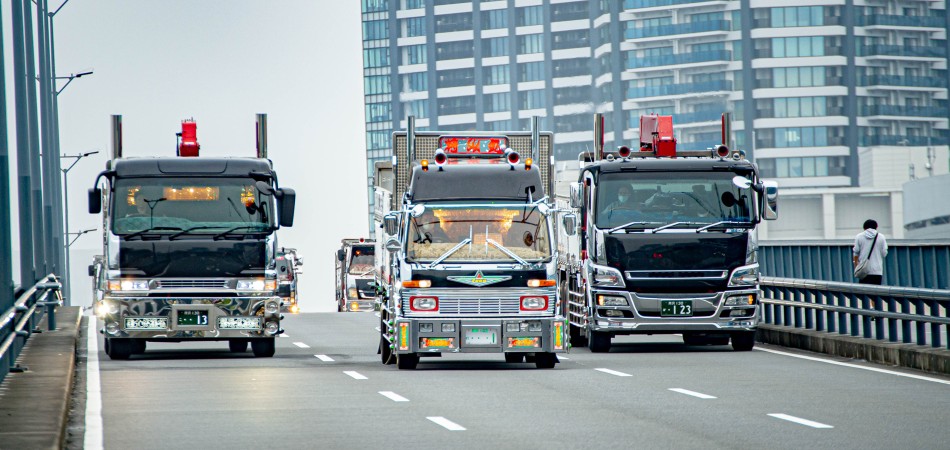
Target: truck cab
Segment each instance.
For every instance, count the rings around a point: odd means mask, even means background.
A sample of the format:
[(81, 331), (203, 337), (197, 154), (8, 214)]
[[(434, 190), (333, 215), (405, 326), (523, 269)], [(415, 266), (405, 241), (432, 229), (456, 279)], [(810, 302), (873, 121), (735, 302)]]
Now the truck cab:
[(336, 293), (338, 312), (373, 311), (375, 306), (375, 282), (376, 278), (374, 269), (375, 259), (375, 242), (371, 239), (359, 238), (357, 239), (342, 239), (341, 246), (335, 254), (336, 280)]

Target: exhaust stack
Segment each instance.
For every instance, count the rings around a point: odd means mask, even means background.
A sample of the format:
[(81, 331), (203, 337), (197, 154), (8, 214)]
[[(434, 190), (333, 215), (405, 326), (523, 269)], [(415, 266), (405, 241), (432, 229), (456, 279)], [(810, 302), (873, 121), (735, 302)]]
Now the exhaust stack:
[(267, 159), (267, 114), (263, 113), (256, 114), (257, 119), (256, 124), (256, 145), (257, 157), (263, 159)]
[(111, 118), (112, 146), (112, 158), (117, 159), (122, 157), (122, 115), (112, 115)]

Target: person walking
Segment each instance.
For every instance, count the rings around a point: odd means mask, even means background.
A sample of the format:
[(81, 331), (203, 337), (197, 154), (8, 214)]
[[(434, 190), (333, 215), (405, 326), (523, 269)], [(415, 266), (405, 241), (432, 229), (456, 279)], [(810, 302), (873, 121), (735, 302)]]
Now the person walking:
[(878, 223), (872, 219), (867, 219), (863, 225), (864, 231), (856, 235), (853, 251), (854, 276), (859, 279), (859, 283), (881, 285), (883, 280), (883, 263), (888, 251), (886, 239), (881, 233), (877, 231)]

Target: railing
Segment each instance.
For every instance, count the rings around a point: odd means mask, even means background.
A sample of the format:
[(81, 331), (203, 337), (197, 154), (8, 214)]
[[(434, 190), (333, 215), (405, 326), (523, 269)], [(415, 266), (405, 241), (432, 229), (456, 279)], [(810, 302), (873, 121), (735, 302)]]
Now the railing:
[(859, 139), (859, 146), (876, 146), (880, 145), (899, 146), (926, 146), (947, 145), (950, 141), (945, 136), (899, 136), (889, 135), (885, 136), (861, 136)]
[[(48, 329), (52, 331), (56, 329), (54, 309), (62, 304), (61, 285), (56, 276), (51, 274), (18, 296), (15, 304), (0, 316), (0, 382), (4, 379), (7, 373), (11, 371), (17, 371), (15, 361), (26, 342), (42, 318), (45, 305), (46, 309)], [(54, 300), (49, 300), (50, 295), (54, 296)]]
[(633, 100), (642, 98), (697, 93), (701, 93), (723, 91), (733, 91), (732, 82), (728, 80), (717, 80), (715, 81), (691, 83), (672, 84), (657, 86), (633, 87), (627, 89), (627, 99)]
[(869, 56), (873, 55), (880, 56), (924, 57), (937, 58), (946, 57), (946, 48), (938, 46), (920, 46), (890, 45), (880, 44), (878, 45), (866, 45), (859, 47), (861, 51), (859, 56)]
[(930, 16), (909, 16), (887, 15), (872, 15), (870, 16), (863, 16), (859, 17), (858, 22), (860, 26), (873, 26), (877, 25), (884, 26), (930, 27), (931, 28), (946, 28), (946, 19), (942, 17)]
[[(713, 1), (715, 0), (624, 0), (624, 9), (627, 10), (646, 8), (681, 5), (695, 3), (704, 3)], [(734, 0), (719, 0), (722, 1), (736, 1)]]
[(628, 28), (625, 32), (625, 39), (634, 39), (663, 36), (689, 34), (696, 33), (722, 31), (731, 31), (731, 22), (727, 20), (710, 20), (694, 22), (646, 27)]
[(929, 345), (935, 348), (944, 346), (950, 350), (950, 339), (946, 344), (942, 344), (950, 322), (946, 312), (950, 302), (950, 290), (904, 288), (811, 280), (765, 277), (762, 279), (764, 323), (840, 334), (892, 342), (915, 343), (922, 346)]
[(721, 62), (727, 64), (732, 61), (732, 52), (725, 50), (697, 52), (652, 56), (636, 56), (634, 52), (629, 52), (626, 56), (626, 69), (632, 69), (661, 66), (686, 64), (706, 62)]
[(943, 88), (947, 88), (947, 81), (946, 77), (932, 77), (912, 76), (890, 75), (873, 75), (861, 77), (862, 86), (873, 86), (877, 85), (890, 86), (916, 87)]
[(937, 106), (912, 106), (890, 105), (870, 105), (862, 108), (862, 115), (871, 116), (890, 116), (913, 117), (925, 117), (946, 119), (948, 115), (948, 108)]

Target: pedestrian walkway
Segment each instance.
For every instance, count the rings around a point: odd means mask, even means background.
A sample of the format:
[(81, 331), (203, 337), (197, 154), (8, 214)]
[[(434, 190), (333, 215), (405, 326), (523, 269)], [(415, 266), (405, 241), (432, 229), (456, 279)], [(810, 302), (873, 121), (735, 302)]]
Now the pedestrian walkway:
[(21, 373), (10, 373), (0, 385), (0, 449), (35, 449), (63, 447), (76, 358), (75, 352), (80, 334), (79, 325), (82, 309), (78, 307), (59, 307), (56, 313), (57, 331), (47, 331), (45, 318), (37, 328), (43, 332), (31, 335), (18, 360), (19, 365), (28, 369)]

